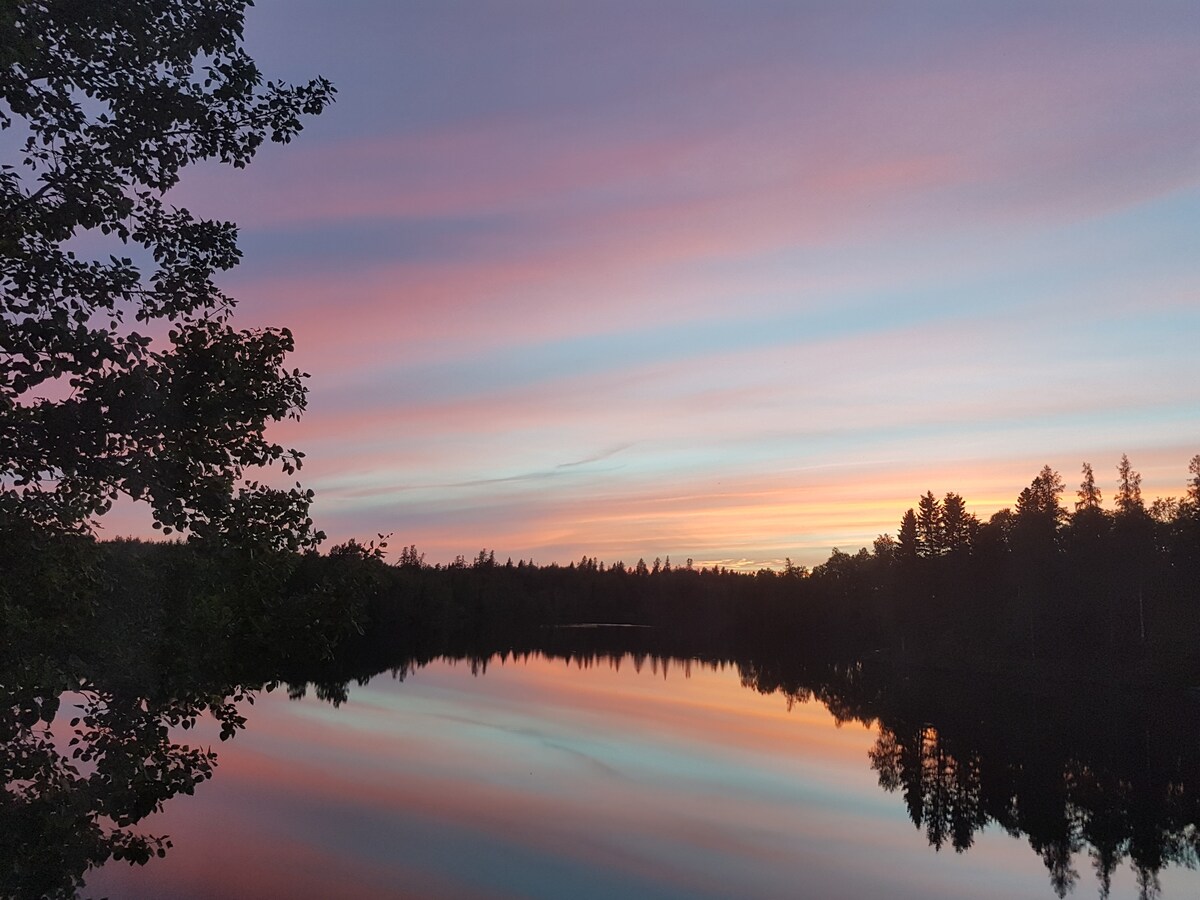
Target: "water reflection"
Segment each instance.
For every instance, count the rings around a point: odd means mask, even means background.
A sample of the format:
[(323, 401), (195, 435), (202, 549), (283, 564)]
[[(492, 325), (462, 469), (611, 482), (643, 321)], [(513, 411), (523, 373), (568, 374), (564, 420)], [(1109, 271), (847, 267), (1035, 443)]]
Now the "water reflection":
[(1114, 872), (1127, 860), (1136, 875), (1140, 898), (1160, 895), (1159, 872), (1167, 865), (1197, 866), (1198, 778), (1194, 711), (1187, 701), (1173, 711), (1159, 700), (1147, 708), (1096, 711), (1097, 721), (1046, 703), (1036, 712), (1047, 719), (1041, 734), (1022, 736), (1010, 720), (944, 730), (891, 716), (881, 721), (879, 736), (869, 756), (882, 788), (902, 795), (911, 818), (937, 850), (947, 845), (966, 851), (981, 828), (993, 822), (1014, 836), (1025, 836), (1047, 868), (1052, 888), (1060, 898), (1071, 892), (1080, 877), (1074, 861), (1083, 850), (1095, 873), (1101, 898), (1109, 896)]
[[(862, 660), (831, 662), (774, 653), (672, 655), (669, 641), (651, 631), (635, 634), (598, 630), (588, 634), (550, 631), (540, 636), (535, 648), (520, 644), (493, 651), (459, 649), (452, 658), (468, 660), (473, 672), (532, 653), (585, 668), (604, 664), (618, 669), (623, 660), (666, 676), (672, 666), (686, 673), (692, 665), (736, 666), (742, 686), (766, 694), (783, 694), (788, 707), (817, 700), (840, 722), (859, 722), (878, 731), (867, 757), (880, 787), (902, 799), (909, 817), (934, 850), (968, 851), (983, 828), (995, 825), (1013, 837), (1023, 838), (1045, 865), (1053, 894), (1063, 898), (1078, 886), (1080, 859), (1092, 869), (1101, 899), (1109, 897), (1115, 872), (1128, 863), (1142, 899), (1161, 896), (1160, 874), (1168, 865), (1195, 869), (1200, 862), (1200, 703), (1184, 692), (1124, 692), (1093, 684), (1036, 685), (1013, 677), (988, 677)], [(426, 662), (418, 655), (408, 660), (408, 672)]]
[[(320, 704), (303, 704), (303, 730), (294, 719), (261, 760), (230, 754), (231, 777), (270, 782), (281, 768), (303, 773), (301, 792), (287, 800), (317, 830), (331, 870), (379, 861), (353, 862), (384, 833), (411, 843), (436, 863), (406, 875), (433, 895), (457, 891), (436, 873), (476, 871), (475, 889), (484, 896), (496, 869), (524, 872), (517, 893), (552, 896), (584, 864), (597, 891), (703, 896), (713, 884), (742, 884), (747, 895), (772, 895), (771, 868), (816, 845), (849, 876), (861, 831), (848, 810), (864, 800), (840, 794), (844, 759), (877, 781), (888, 808), (904, 811), (933, 850), (968, 855), (985, 830), (999, 829), (1027, 844), (1046, 867), (1050, 892), (1062, 897), (1093, 881), (1101, 898), (1109, 896), (1117, 871), (1130, 869), (1140, 897), (1159, 897), (1165, 869), (1197, 866), (1200, 768), (1197, 706), (1188, 696), (1103, 693), (1094, 685), (1044, 687), (860, 660), (801, 659), (776, 652), (680, 647), (652, 631), (549, 630), (496, 645), (388, 649), (368, 646), (317, 667), (275, 671), (292, 699), (315, 695)], [(113, 859), (136, 863), (175, 852), (156, 826), (144, 835), (138, 824), (166, 804), (211, 777), (218, 760), (204, 742), (236, 733), (252, 718), (236, 745), (252, 738), (260, 714), (246, 705), (274, 679), (161, 677), (149, 685), (82, 683), (55, 669), (4, 690), (0, 719), (6, 789), (0, 812), (0, 890), (12, 897), (72, 896), (89, 868)], [(476, 677), (452, 697), (413, 693), (407, 681), (442, 671), (448, 661), (478, 677), (500, 668), (508, 681)], [(797, 738), (791, 725), (817, 702), (840, 723), (859, 723), (863, 736)], [(339, 824), (343, 804), (372, 808), (373, 830)], [(775, 713), (747, 725), (748, 690), (768, 699)], [(351, 759), (361, 781), (341, 781), (336, 764)], [(659, 832), (629, 823), (632, 809), (658, 822)], [(581, 819), (609, 822), (613, 829), (601, 839)], [(265, 876), (247, 870), (243, 884), (267, 890)], [(318, 746), (332, 767), (315, 764), (303, 748)], [(454, 743), (430, 743), (434, 728), (456, 735)], [(279, 710), (261, 709), (264, 736)], [(942, 862), (926, 850), (934, 883)], [(480, 831), (506, 836), (507, 843), (485, 842)], [(419, 784), (403, 780), (409, 768), (422, 773)], [(189, 743), (186, 736), (199, 724), (203, 739)], [(378, 895), (390, 895), (382, 875)]]
[[(1025, 838), (1046, 867), (1053, 892), (1061, 898), (1072, 892), (1080, 878), (1075, 864), (1082, 850), (1091, 864), (1102, 899), (1109, 896), (1114, 873), (1125, 861), (1132, 867), (1142, 899), (1161, 895), (1159, 873), (1169, 865), (1197, 868), (1200, 770), (1200, 717), (1194, 697), (1178, 692), (1122, 692), (1093, 685), (1035, 685), (1009, 680), (892, 666), (851, 670), (849, 678), (834, 676), (823, 698), (840, 716), (878, 725), (878, 737), (868, 756), (882, 788), (901, 797), (910, 817), (934, 849), (968, 850), (983, 827), (994, 824), (1012, 836)], [(804, 677), (773, 676), (754, 679), (759, 687), (807, 696), (814, 690)]]
[(72, 896), (87, 869), (111, 859), (140, 865), (165, 854), (172, 844), (168, 838), (138, 832), (134, 826), (179, 793), (188, 794), (211, 776), (217, 758), (213, 750), (180, 743), (174, 733), (193, 727), (201, 713), (210, 713), (225, 738), (245, 723), (237, 707), (247, 696), (241, 689), (227, 687), (221, 693), (181, 693), (162, 697), (87, 684), (52, 671), (47, 680), (0, 687), (0, 766), (7, 784), (0, 807), (0, 889), (6, 897)]

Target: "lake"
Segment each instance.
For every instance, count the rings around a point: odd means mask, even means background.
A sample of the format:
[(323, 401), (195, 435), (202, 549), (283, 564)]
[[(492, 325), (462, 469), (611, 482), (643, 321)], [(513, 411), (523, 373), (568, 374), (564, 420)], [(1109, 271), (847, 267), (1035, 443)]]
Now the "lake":
[[(802, 687), (761, 664), (676, 659), (642, 653), (533, 651), (410, 662), (350, 686), (337, 705), (297, 688), (259, 693), (235, 739), (222, 743), (210, 719), (174, 739), (214, 746), (219, 757), (214, 777), (137, 824), (140, 832), (169, 835), (174, 846), (144, 867), (112, 862), (88, 874), (85, 895), (118, 898), (284, 897), (1029, 898), (1102, 896), (1105, 868), (1112, 897), (1193, 897), (1200, 893), (1200, 875), (1177, 862), (1195, 862), (1196, 710), (1172, 698), (1175, 722), (1165, 735), (1148, 728), (1164, 716), (1138, 697), (1117, 705), (1123, 712), (1076, 722), (1081, 707), (1010, 697), (982, 710), (976, 698), (921, 707), (930, 693), (914, 675), (897, 697), (854, 666), (834, 668)], [(1094, 755), (1062, 742), (1093, 727), (1114, 729)], [(1030, 739), (1004, 719), (1009, 703), (1035, 721)], [(1048, 772), (1034, 772), (1033, 757), (1047, 759)]]

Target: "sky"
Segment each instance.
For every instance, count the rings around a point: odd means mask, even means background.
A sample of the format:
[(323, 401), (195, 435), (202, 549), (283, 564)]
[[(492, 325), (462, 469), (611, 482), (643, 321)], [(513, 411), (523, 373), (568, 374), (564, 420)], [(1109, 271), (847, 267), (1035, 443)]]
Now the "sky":
[(851, 552), (890, 531), (922, 492), (959, 492), (982, 518), (1009, 504), (1046, 463), (1063, 472), (1070, 504), (1085, 459), (1111, 501), (1120, 454), (1128, 453), (1149, 497), (1184, 494), (1189, 459), (1200, 450), (1200, 385), (1195, 364), (1200, 308), (1200, 3), (984, 3), (624, 2), (261, 0), (247, 15), (246, 46), (268, 77), (299, 81), (320, 74), (336, 83), (338, 101), (288, 146), (267, 146), (244, 172), (210, 165), (191, 172), (171, 198), (195, 212), (238, 222), (245, 262), (223, 278), (243, 326), (289, 326), (298, 340), (293, 363), (311, 374), (308, 413), (272, 435), (308, 453), (302, 477), (316, 492), (314, 519), (336, 541), (390, 534), (393, 548), (414, 543), (431, 563), (492, 548), (498, 557), (565, 563), (585, 555), (611, 562), (660, 557), (745, 568), (823, 561), (834, 547)]

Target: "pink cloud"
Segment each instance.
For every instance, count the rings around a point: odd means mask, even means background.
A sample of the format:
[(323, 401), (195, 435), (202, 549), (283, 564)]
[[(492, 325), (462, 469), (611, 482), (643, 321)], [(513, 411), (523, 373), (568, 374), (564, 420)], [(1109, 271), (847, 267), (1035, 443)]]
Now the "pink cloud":
[[(933, 189), (1004, 185), (1004, 195), (977, 196), (975, 213), (992, 219), (1010, 205), (1024, 215), (1062, 200), (1093, 206), (1119, 194), (1125, 201), (1196, 179), (1192, 167), (1180, 167), (1173, 148), (1196, 141), (1197, 104), (1175, 82), (1191, 70), (1192, 48), (1186, 40), (1124, 41), (1119, 50), (1124, 66), (1110, 65), (1112, 50), (1065, 31), (1051, 38), (1044, 28), (1036, 34), (1013, 32), (966, 45), (917, 69), (814, 71), (800, 62), (773, 62), (710, 75), (726, 99), (717, 115), (683, 124), (643, 121), (617, 128), (602, 118), (463, 122), (437, 132), (297, 145), (263, 170), (234, 180), (208, 172), (180, 196), (228, 208), (247, 227), (325, 223), (365, 218), (475, 216), (499, 212), (545, 212), (584, 216), (601, 230), (605, 207), (639, 211), (651, 223), (657, 210), (673, 227), (686, 220), (691, 204), (714, 205), (712, 222), (726, 224), (724, 239), (743, 239), (728, 223), (756, 228), (776, 203), (819, 235), (839, 231), (837, 220), (865, 225), (896, 192), (909, 210)], [(1112, 113), (1142, 107), (1155, 117), (1153, 132), (1112, 121)]]

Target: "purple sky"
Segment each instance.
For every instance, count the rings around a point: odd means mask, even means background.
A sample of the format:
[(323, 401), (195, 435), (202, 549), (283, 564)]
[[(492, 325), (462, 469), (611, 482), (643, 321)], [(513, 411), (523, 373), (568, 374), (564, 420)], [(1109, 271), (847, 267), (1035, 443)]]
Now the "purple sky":
[(268, 147), (247, 171), (198, 170), (177, 190), (177, 203), (240, 223), (246, 262), (226, 279), (243, 323), (289, 325), (298, 335), (296, 363), (312, 373), (310, 414), (278, 434), (306, 451), (317, 521), (334, 539), (388, 532), (439, 562), (483, 548), (540, 562), (666, 556), (742, 565), (822, 561), (835, 546), (852, 552), (895, 524), (922, 491), (959, 491), (982, 517), (1011, 502), (1045, 462), (1060, 470), (1073, 491), (1081, 461), (1091, 461), (1108, 498), (1121, 452), (1128, 452), (1149, 496), (1183, 493), (1189, 458), (1200, 450), (1200, 391), (1195, 366), (1200, 302), (1200, 3), (402, 2), (265, 0), (250, 11), (246, 43), (269, 77), (299, 80), (322, 73), (338, 85), (338, 102), (288, 147)]

